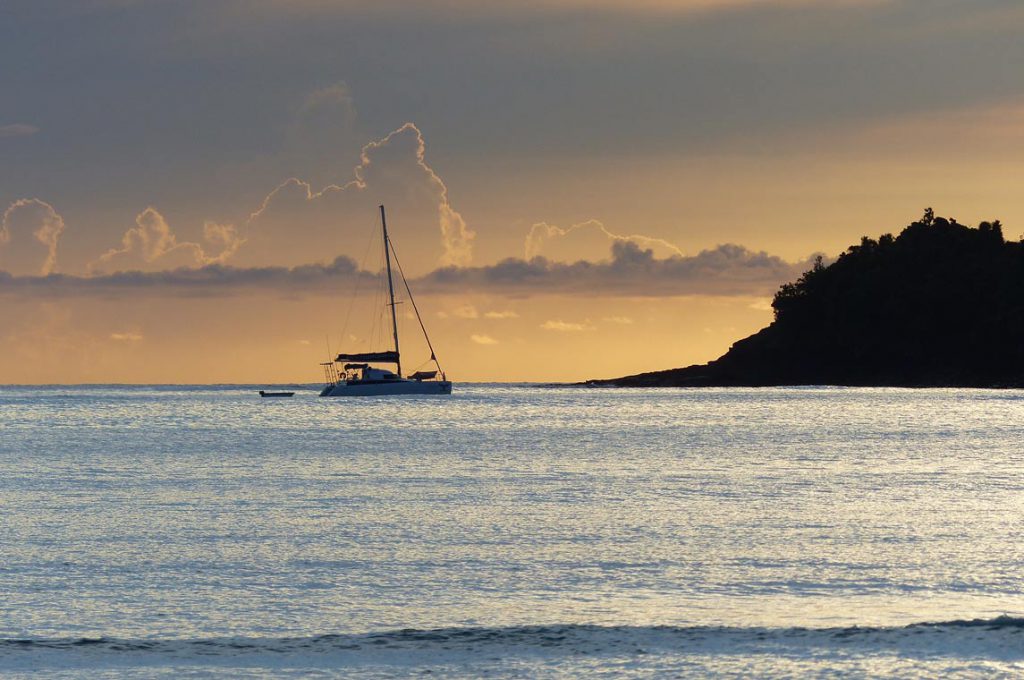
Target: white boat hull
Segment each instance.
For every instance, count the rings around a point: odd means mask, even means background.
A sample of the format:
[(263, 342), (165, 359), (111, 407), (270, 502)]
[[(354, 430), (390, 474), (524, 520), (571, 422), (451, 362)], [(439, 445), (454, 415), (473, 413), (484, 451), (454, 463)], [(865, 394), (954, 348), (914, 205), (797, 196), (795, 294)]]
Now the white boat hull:
[(396, 380), (384, 382), (339, 382), (335, 384), (326, 386), (320, 393), (321, 397), (388, 396), (393, 395), (450, 395), (452, 391), (452, 383), (448, 381), (428, 381)]

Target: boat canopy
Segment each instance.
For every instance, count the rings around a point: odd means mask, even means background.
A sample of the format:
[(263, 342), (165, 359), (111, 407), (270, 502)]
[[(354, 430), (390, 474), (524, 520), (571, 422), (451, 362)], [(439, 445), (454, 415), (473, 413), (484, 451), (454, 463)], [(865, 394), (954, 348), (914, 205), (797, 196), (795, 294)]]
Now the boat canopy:
[(349, 354), (345, 353), (339, 354), (335, 360), (337, 362), (370, 362), (399, 363), (399, 353), (395, 351), (384, 351), (382, 352), (358, 353)]
[(410, 379), (419, 381), (433, 379), (437, 374), (437, 370), (433, 371), (418, 371), (409, 376)]

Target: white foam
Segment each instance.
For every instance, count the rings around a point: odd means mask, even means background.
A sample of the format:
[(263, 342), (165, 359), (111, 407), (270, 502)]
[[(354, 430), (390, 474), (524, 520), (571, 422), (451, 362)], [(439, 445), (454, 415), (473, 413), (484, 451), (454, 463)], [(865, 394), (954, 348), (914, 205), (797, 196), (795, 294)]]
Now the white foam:
[(0, 641), (0, 671), (206, 667), (210, 668), (291, 669), (383, 669), (478, 668), (490, 664), (494, 670), (538, 663), (571, 667), (580, 665), (618, 667), (625, 663), (636, 669), (674, 663), (677, 668), (702, 660), (716, 659), (747, 664), (782, 660), (833, 664), (883, 659), (928, 662), (943, 661), (962, 666), (973, 662), (1015, 664), (1024, 663), (1024, 619), (1003, 617), (997, 619), (919, 624), (903, 627), (778, 628), (589, 626), (563, 625), (392, 631), (357, 635), (330, 635), (295, 638), (215, 638), (195, 640), (101, 639), (33, 639)]

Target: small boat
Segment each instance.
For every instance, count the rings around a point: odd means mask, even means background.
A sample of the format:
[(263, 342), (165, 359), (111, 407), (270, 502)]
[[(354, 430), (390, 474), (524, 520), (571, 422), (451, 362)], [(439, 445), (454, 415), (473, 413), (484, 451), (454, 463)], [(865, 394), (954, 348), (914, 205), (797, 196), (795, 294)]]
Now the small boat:
[(271, 391), (259, 390), (259, 395), (264, 398), (279, 398), (292, 397), (295, 393), (292, 391)]
[[(385, 351), (358, 353), (340, 353), (334, 360), (321, 364), (325, 372), (326, 384), (320, 393), (321, 397), (412, 395), (451, 395), (452, 383), (448, 381), (439, 363), (410, 289), (388, 235), (384, 206), (380, 205), (380, 211), (389, 302), (394, 348)], [(430, 353), (429, 362), (433, 363), (436, 370), (423, 371), (418, 370), (403, 378), (401, 372), (401, 359), (391, 262), (393, 257), (400, 273), (405, 289)], [(376, 367), (370, 364), (395, 364), (395, 370)], [(341, 370), (334, 364), (340, 364)]]

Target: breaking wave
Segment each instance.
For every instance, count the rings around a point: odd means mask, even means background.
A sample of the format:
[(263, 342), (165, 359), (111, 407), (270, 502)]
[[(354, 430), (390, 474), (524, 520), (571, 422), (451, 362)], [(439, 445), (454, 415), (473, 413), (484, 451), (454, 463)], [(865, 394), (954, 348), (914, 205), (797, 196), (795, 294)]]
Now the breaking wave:
[(1024, 661), (1024, 618), (1004, 617), (915, 624), (901, 627), (773, 628), (768, 627), (540, 625), (509, 627), (446, 628), (426, 630), (411, 629), (360, 634), (334, 634), (305, 637), (258, 638), (232, 637), (180, 640), (106, 638), (0, 639), (0, 669), (160, 666), (271, 666), (340, 667), (366, 665), (423, 665), (456, 664), (483, 658), (585, 656), (629, 657), (639, 655), (697, 656), (762, 655), (801, 658), (843, 658), (878, 655), (911, 658), (939, 657)]

